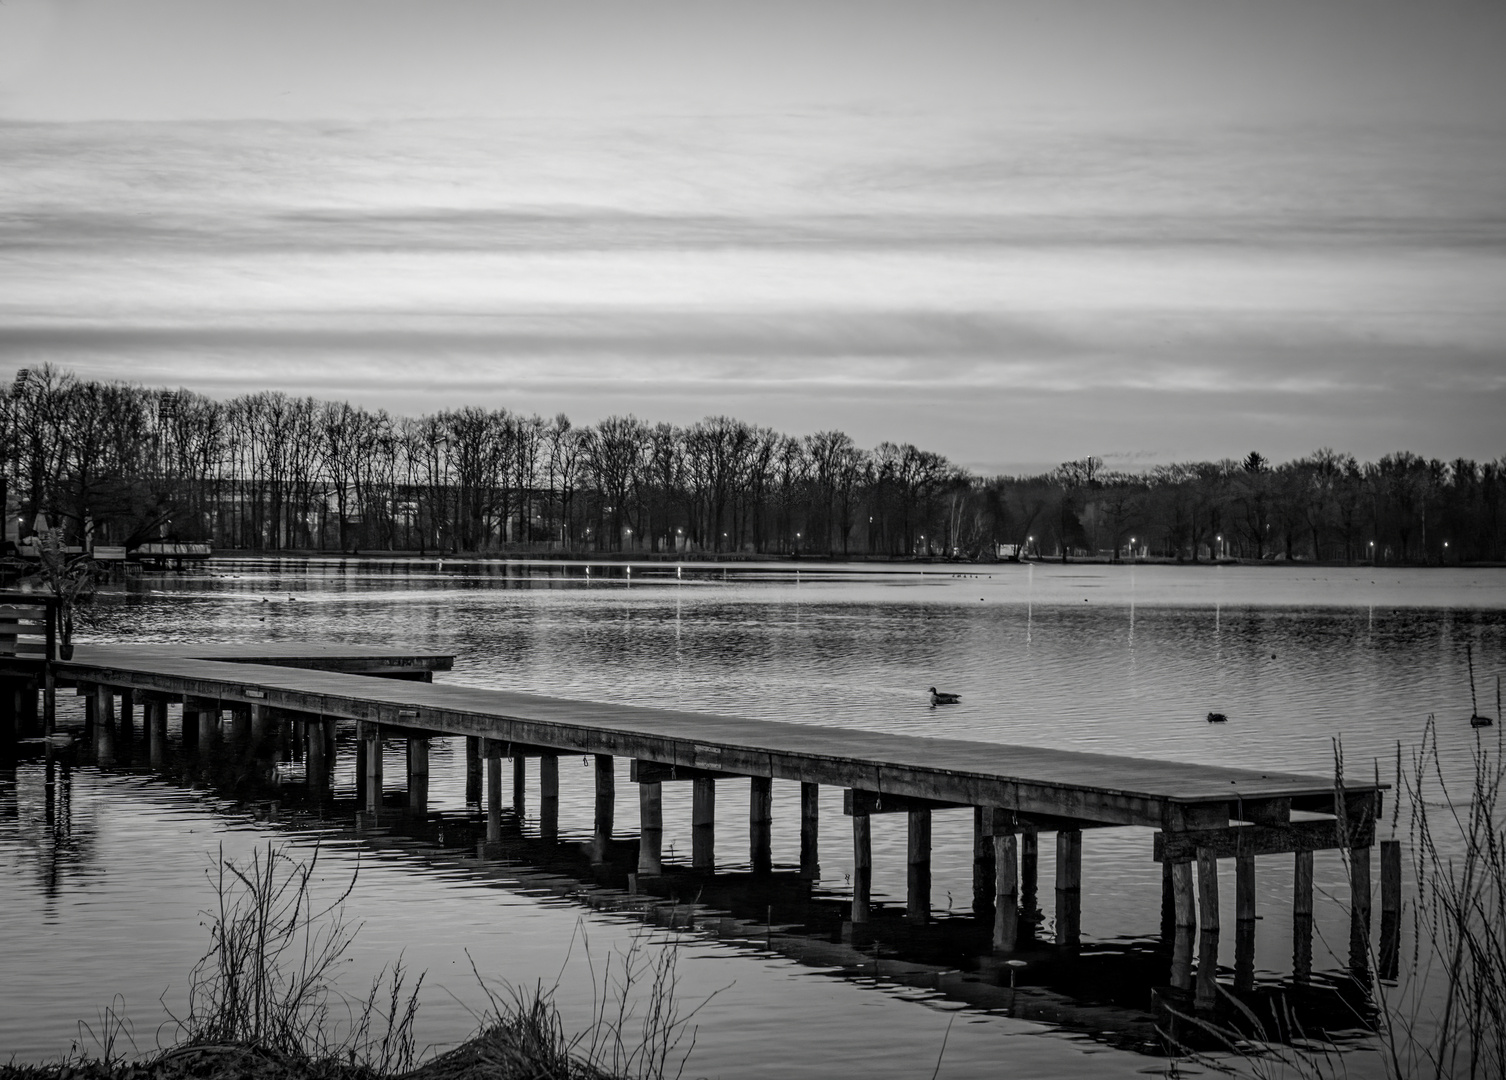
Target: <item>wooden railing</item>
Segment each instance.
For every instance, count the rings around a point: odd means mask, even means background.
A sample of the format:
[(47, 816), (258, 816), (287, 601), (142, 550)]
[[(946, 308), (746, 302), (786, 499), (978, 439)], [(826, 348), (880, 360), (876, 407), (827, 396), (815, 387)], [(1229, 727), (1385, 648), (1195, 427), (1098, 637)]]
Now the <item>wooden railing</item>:
[(0, 594), (0, 660), (14, 659), (52, 662), (57, 659), (58, 600), (52, 596), (36, 593), (6, 592)]

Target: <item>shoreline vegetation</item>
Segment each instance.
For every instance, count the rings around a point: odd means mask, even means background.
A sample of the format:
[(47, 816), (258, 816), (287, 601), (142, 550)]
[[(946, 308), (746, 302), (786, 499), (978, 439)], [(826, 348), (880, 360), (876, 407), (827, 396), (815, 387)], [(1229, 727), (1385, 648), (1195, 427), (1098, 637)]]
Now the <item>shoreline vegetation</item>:
[(80, 1036), (61, 1061), (43, 1064), (0, 1063), (0, 1080), (482, 1080), (657, 1080), (681, 1075), (695, 1043), (691, 1022), (702, 1004), (683, 1012), (676, 993), (676, 948), (638, 935), (626, 951), (608, 955), (596, 980), (591, 1024), (579, 1034), (567, 1033), (550, 988), (497, 985), (472, 965), (472, 973), (488, 999), (476, 1033), (458, 1046), (425, 1059), (414, 1030), (424, 974), (414, 979), (400, 958), (377, 975), (363, 997), (348, 996), (338, 984), (339, 971), (359, 932), (344, 916), (344, 905), (359, 880), (359, 864), (339, 895), (323, 901), (312, 884), (319, 858), (318, 847), (304, 860), (271, 841), (248, 860), (229, 860), (221, 849), (208, 872), (215, 903), (202, 913), (211, 945), (189, 974), (187, 1012), (170, 1016), (164, 1029), (176, 1033), (169, 1045), (143, 1055), (136, 1045), (131, 1020), (112, 1005), (101, 1010), (95, 1023), (79, 1021)]
[(683, 426), (616, 415), (579, 427), (562, 413), (550, 418), (470, 405), (413, 418), (271, 391), (219, 400), (186, 390), (91, 381), (43, 364), (0, 386), (0, 484), (7, 516), (6, 545), (58, 530), (69, 546), (132, 548), (147, 542), (209, 543), (217, 550), (416, 551), (427, 554), (555, 552), (570, 556), (957, 559), (1221, 560), (1440, 565), (1506, 561), (1506, 456), (1493, 461), (1427, 459), (1402, 450), (1370, 463), (1328, 448), (1282, 464), (1254, 451), (1219, 460), (1162, 464), (1144, 471), (1117, 471), (1092, 454), (1037, 475), (981, 476), (912, 444), (886, 441), (868, 450), (837, 429), (797, 437), (721, 415)]

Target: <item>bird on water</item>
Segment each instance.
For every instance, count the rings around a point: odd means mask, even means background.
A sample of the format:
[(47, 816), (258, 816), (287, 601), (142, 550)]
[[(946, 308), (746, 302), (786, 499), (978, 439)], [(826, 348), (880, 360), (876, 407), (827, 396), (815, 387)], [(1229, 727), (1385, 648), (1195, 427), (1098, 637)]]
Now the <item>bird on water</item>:
[(1222, 723), (1227, 721), (1227, 717), (1224, 713), (1209, 711), (1206, 718), (1208, 723)]
[(961, 698), (959, 694), (938, 691), (934, 686), (929, 688), (931, 704), (933, 707), (939, 705), (960, 703)]

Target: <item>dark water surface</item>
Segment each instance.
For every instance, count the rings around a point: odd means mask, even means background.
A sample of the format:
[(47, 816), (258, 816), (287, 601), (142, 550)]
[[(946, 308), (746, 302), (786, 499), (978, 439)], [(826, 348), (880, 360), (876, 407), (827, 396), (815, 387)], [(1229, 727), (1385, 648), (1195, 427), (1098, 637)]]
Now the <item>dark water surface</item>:
[[(1438, 714), (1446, 768), (1460, 777), (1472, 742), (1465, 644), (1473, 646), (1483, 707), (1506, 663), (1506, 571), (1017, 565), (875, 574), (871, 569), (705, 568), (428, 563), (218, 561), (209, 572), (136, 578), (104, 599), (85, 639), (154, 641), (332, 640), (453, 650), (456, 669), (440, 679), (610, 702), (657, 705), (827, 725), (1331, 774), (1334, 739), (1341, 736), (1348, 769), (1391, 780), (1396, 742), (1415, 743), (1428, 713)], [(751, 942), (674, 934), (540, 892), (524, 868), (481, 871), (432, 844), (373, 844), (342, 821), (260, 823), (228, 797), (135, 772), (77, 767), (57, 821), (45, 822), (40, 763), (0, 777), (0, 1056), (34, 1061), (62, 1053), (118, 994), (143, 1050), (155, 1045), (166, 1006), (180, 1008), (187, 974), (207, 942), (200, 913), (213, 898), (205, 873), (218, 849), (242, 858), (272, 837), (320, 851), (322, 888), (334, 894), (362, 862), (348, 917), (363, 924), (346, 978), (351, 993), (394, 958), (427, 973), (420, 1040), (444, 1048), (470, 1034), (481, 998), (469, 966), (516, 984), (556, 983), (567, 1024), (585, 1025), (603, 959), (645, 934), (679, 948), (680, 996), (692, 1004), (721, 989), (702, 1011), (690, 1074), (732, 1077), (822, 1071), (878, 1077), (929, 1075), (946, 1040), (940, 1076), (980, 1075), (1006, 1062), (1016, 1076), (1132, 1075), (1158, 1062), (1074, 1030), (960, 1006), (955, 996), (822, 961), (801, 962)], [(1082, 930), (1088, 948), (1114, 952), (1153, 939), (1159, 927), (1160, 875), (1147, 830), (1102, 829), (1084, 834)], [(1271, 981), (1291, 972), (1290, 856), (1259, 859), (1256, 975)], [(932, 895), (939, 916), (971, 905), (971, 815), (935, 814)], [(1346, 945), (1344, 874), (1336, 855), (1318, 853), (1318, 968), (1341, 968), (1325, 947)], [(874, 896), (904, 902), (906, 821), (895, 815), (873, 818)], [(462, 743), (434, 742), (430, 805), (457, 828), (467, 817)], [(852, 870), (839, 790), (823, 790), (822, 891), (839, 898)], [(720, 784), (719, 870), (746, 868), (745, 781)], [(592, 771), (561, 759), (560, 831), (582, 839), (592, 828)], [(798, 865), (799, 785), (775, 781), (774, 862)], [(664, 785), (666, 852), (689, 859), (689, 785)], [(625, 762), (619, 762), (619, 831), (636, 825)], [(961, 706), (931, 710), (924, 690), (932, 684), (963, 695)], [(352, 760), (341, 755), (335, 797), (350, 797)], [(1051, 883), (1053, 846), (1042, 844), (1040, 881)], [(387, 782), (401, 784), (400, 750), (392, 743)], [(1222, 908), (1233, 911), (1233, 873), (1224, 874)], [(66, 723), (80, 717), (76, 699), (61, 699)], [(1210, 709), (1229, 714), (1225, 726), (1203, 721)], [(1233, 964), (1231, 934), (1219, 960)]]

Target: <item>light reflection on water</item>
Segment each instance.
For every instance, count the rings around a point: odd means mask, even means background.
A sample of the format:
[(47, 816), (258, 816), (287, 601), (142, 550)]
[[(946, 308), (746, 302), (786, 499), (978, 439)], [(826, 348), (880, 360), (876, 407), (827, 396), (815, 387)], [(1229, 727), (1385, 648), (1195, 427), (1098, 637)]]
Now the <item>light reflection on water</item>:
[[(1319, 570), (1305, 568), (1012, 566), (899, 574), (709, 568), (676, 576), (674, 566), (583, 568), (218, 562), (215, 574), (144, 577), (104, 603), (89, 637), (176, 640), (304, 639), (406, 644), (455, 652), (456, 670), (440, 679), (613, 702), (657, 705), (838, 726), (1328, 773), (1339, 735), (1350, 767), (1391, 773), (1396, 741), (1413, 742), (1428, 712), (1440, 715), (1447, 763), (1457, 770), (1470, 746), (1464, 643), (1473, 645), (1482, 692), (1502, 669), (1506, 572)], [(1, 952), (7, 958), (0, 1049), (31, 1059), (66, 1050), (79, 1019), (125, 992), (142, 1046), (151, 1044), (157, 994), (181, 986), (205, 939), (196, 912), (207, 900), (201, 874), (217, 844), (244, 853), (270, 830), (215, 811), (214, 799), (145, 780), (82, 769), (75, 775), (71, 839), (56, 849), (38, 818), (35, 771), (20, 771), (17, 792), (0, 791)], [(429, 864), (386, 854), (364, 869), (351, 914), (364, 922), (356, 970), (369, 973), (405, 950), (408, 965), (431, 972), (423, 1038), (444, 1045), (464, 1037), (473, 1023), (439, 987), (474, 1003), (464, 951), (517, 982), (555, 979), (578, 919), (588, 925), (594, 952), (628, 940), (630, 923), (479, 883)], [(878, 993), (775, 957), (751, 959), (720, 943), (697, 940), (679, 967), (688, 1000), (736, 980), (703, 1014), (694, 1072), (744, 1076), (773, 1052), (899, 1077), (932, 1067), (948, 1017), (904, 1000), (916, 991)], [(1161, 880), (1145, 830), (1101, 830), (1085, 834), (1083, 931), (1098, 940), (1155, 933)], [(1021, 1039), (1034, 1025), (972, 1015), (953, 1029), (946, 1060), (965, 1076), (967, 1062), (997, 1061), (1001, 1046), (1040, 1075), (1082, 1073), (1082, 1048), (1064, 1039)], [(1257, 968), (1268, 974), (1290, 971), (1290, 859), (1260, 859)], [(936, 814), (933, 902), (966, 907), (970, 899), (971, 819), (964, 813)], [(901, 816), (874, 818), (874, 894), (904, 897), (905, 828)], [(823, 791), (822, 884), (839, 891), (852, 866), (838, 791)], [(432, 758), (431, 801), (437, 810), (464, 811), (463, 754), (441, 740)], [(590, 772), (561, 761), (561, 831), (586, 834), (592, 818)], [(798, 862), (798, 786), (775, 782), (775, 863)], [(665, 841), (688, 855), (689, 790), (665, 785)], [(744, 830), (734, 811), (718, 839), (719, 862), (745, 859)], [(561, 982), (561, 1002), (584, 1018), (589, 980), (578, 971)], [(1093, 1070), (1132, 1073), (1147, 1060), (1112, 1050), (1094, 1056)], [(332, 883), (350, 872), (354, 851), (344, 839), (324, 854)], [(1317, 888), (1344, 895), (1339, 860), (1319, 854)], [(963, 694), (961, 706), (931, 710), (924, 689), (932, 684)], [(747, 782), (719, 784), (719, 805), (742, 807)], [(631, 824), (626, 765), (620, 762), (618, 822)], [(1051, 882), (1051, 844), (1042, 844), (1041, 883)], [(1334, 919), (1319, 928), (1330, 943), (1346, 940)], [(1203, 722), (1210, 708), (1230, 715), (1222, 727)], [(1221, 903), (1232, 911), (1232, 873)]]

